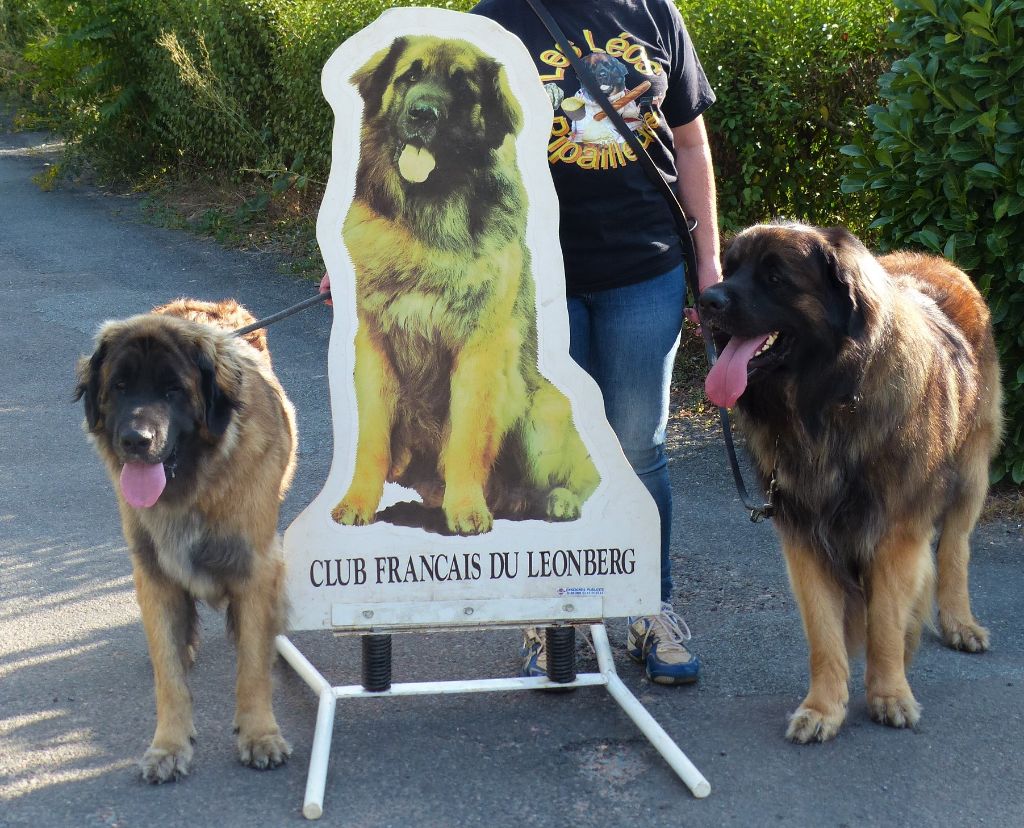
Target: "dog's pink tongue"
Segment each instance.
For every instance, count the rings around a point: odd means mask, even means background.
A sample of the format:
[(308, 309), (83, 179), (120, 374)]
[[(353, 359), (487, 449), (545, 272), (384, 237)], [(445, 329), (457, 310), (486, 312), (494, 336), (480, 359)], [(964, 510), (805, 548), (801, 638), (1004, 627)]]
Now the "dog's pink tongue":
[(705, 380), (705, 390), (708, 397), (715, 405), (727, 408), (732, 407), (743, 393), (747, 384), (747, 366), (750, 360), (758, 350), (768, 339), (767, 335), (750, 339), (731, 338)]
[(163, 463), (148, 464), (139, 462), (127, 463), (123, 466), (120, 478), (121, 491), (128, 504), (135, 508), (149, 508), (156, 503), (166, 485), (166, 477)]

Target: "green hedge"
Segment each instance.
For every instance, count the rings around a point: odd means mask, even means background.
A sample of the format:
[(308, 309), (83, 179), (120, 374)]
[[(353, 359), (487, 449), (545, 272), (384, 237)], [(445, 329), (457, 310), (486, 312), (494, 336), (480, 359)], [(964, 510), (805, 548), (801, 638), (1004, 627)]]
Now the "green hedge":
[(39, 5), (33, 0), (0, 0), (0, 90), (23, 102), (30, 98), (35, 79), (32, 68), (24, 59), (24, 51), (27, 44), (45, 29), (46, 17)]
[[(326, 3), (321, 0), (82, 0), (69, 4), (53, 0), (37, 0), (45, 10), (54, 34), (37, 38), (27, 53), (42, 74), (39, 82), (71, 138), (79, 140), (85, 152), (107, 170), (137, 176), (180, 162), (197, 169), (234, 174), (246, 170), (292, 167), (304, 157), (312, 175), (325, 181), (330, 161), (331, 112), (320, 90), (320, 70), (334, 48), (397, 2), (365, 0)], [(467, 10), (472, 0), (445, 3), (417, 3)]]
[(44, 13), (37, 0), (0, 0), (0, 46), (11, 48), (23, 48), (29, 40), (36, 36), (44, 26), (46, 18)]
[(131, 177), (182, 161), (202, 169), (216, 170), (258, 166), (274, 154), (268, 123), (274, 85), (269, 73), (274, 44), (273, 8), (261, 0), (82, 0), (69, 4), (44, 0), (53, 34), (38, 38), (26, 52), (41, 72), (40, 86), (61, 119), (68, 136), (81, 142), (83, 150), (106, 170)]
[(844, 190), (852, 193), (877, 192), (881, 198), (877, 226), (887, 247), (920, 246), (956, 260), (972, 276), (988, 298), (996, 328), (1006, 394), (1005, 412), (1009, 426), (1006, 445), (993, 474), (997, 479), (1009, 474), (1017, 485), (1024, 481), (1024, 190), (1024, 0), (979, 3), (962, 0), (897, 0), (898, 15), (890, 31), (900, 58), (879, 81), (880, 104), (870, 107), (874, 128), (872, 137), (843, 149), (851, 158), (852, 172), (844, 179)]
[(700, 0), (679, 0), (679, 5), (719, 101), (706, 114), (714, 154), (722, 222), (728, 230), (783, 215), (821, 224), (843, 223), (863, 234), (871, 220), (874, 199), (869, 195), (852, 197), (839, 192), (842, 162), (838, 149), (869, 128), (863, 109), (874, 100), (877, 76), (888, 63), (884, 46), (886, 25), (892, 13), (891, 0), (721, 0), (711, 3)]
[[(47, 5), (58, 36), (41, 41), (31, 55), (44, 69), (44, 80), (72, 134), (115, 167), (129, 171), (179, 160), (210, 169), (292, 166), (298, 158), (313, 177), (325, 180), (329, 163), (331, 115), (319, 89), (321, 67), (335, 47), (394, 3), (384, 0), (90, 0), (67, 4), (51, 0), (36, 0)], [(859, 229), (866, 210), (838, 192), (837, 148), (855, 137), (879, 69), (879, 48), (889, 8), (888, 0), (726, 0), (712, 5), (679, 0), (720, 101), (708, 114), (720, 176), (723, 223), (734, 227), (782, 213), (821, 222), (844, 220)], [(473, 1), (420, 2), (467, 11)]]
[(151, 123), (160, 149), (170, 149), (191, 164), (216, 170), (254, 168), (267, 163), (274, 154), (274, 138), (271, 130), (272, 102), (277, 99), (275, 79), (268, 71), (276, 51), (276, 4), (259, 0), (190, 0), (165, 0), (161, 17), (152, 23), (153, 37), (158, 48), (150, 50), (149, 74), (145, 90), (152, 107)]

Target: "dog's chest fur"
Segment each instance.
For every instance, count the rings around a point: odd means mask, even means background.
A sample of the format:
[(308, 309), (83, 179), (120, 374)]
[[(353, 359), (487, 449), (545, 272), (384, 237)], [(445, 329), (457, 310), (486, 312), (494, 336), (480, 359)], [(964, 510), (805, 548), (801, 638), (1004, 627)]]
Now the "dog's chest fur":
[(383, 290), (368, 291), (363, 298), (364, 307), (371, 309), (379, 329), (393, 344), (406, 346), (401, 349), (416, 353), (421, 359), (424, 355), (420, 349), (425, 345), (451, 349), (454, 343), (450, 341), (453, 332), (458, 332), (458, 340), (464, 340), (468, 333), (475, 318), (471, 316), (473, 309), (472, 304), (462, 297), (441, 289), (432, 289), (428, 286), (411, 288), (399, 293)]
[(156, 507), (139, 514), (139, 522), (149, 536), (153, 546), (140, 553), (151, 557), (145, 564), (156, 568), (165, 576), (193, 595), (217, 608), (227, 598), (227, 584), (246, 578), (252, 565), (251, 546), (240, 536), (224, 536), (216, 533), (198, 510), (182, 511)]

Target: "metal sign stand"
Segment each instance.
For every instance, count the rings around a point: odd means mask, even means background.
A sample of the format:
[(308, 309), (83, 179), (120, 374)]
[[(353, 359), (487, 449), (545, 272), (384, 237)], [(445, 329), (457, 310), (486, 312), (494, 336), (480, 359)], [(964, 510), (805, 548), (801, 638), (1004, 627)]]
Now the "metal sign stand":
[(363, 634), (363, 685), (333, 686), (285, 636), (277, 636), (277, 650), (320, 699), (311, 752), (302, 815), (311, 820), (322, 817), (327, 772), (335, 719), (336, 704), (339, 699), (484, 692), (495, 692), (595, 686), (604, 686), (612, 696), (697, 798), (705, 798), (710, 792), (710, 784), (617, 675), (604, 623), (594, 623), (590, 629), (600, 671), (593, 673), (575, 674), (574, 626), (546, 627), (550, 678), (523, 677), (391, 684), (391, 635)]

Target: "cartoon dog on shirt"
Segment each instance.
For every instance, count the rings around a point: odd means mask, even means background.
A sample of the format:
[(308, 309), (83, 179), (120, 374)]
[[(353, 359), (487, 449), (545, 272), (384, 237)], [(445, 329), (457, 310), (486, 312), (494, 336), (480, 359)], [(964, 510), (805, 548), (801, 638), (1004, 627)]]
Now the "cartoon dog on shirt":
[[(637, 130), (642, 122), (640, 103), (650, 103), (650, 99), (642, 97), (650, 89), (651, 83), (645, 80), (632, 90), (627, 90), (626, 81), (628, 71), (623, 63), (616, 58), (604, 53), (594, 53), (581, 58), (601, 90), (632, 129)], [(573, 125), (572, 138), (573, 142), (600, 144), (617, 143), (623, 140), (596, 100), (581, 86), (574, 96), (561, 100), (561, 108)]]

